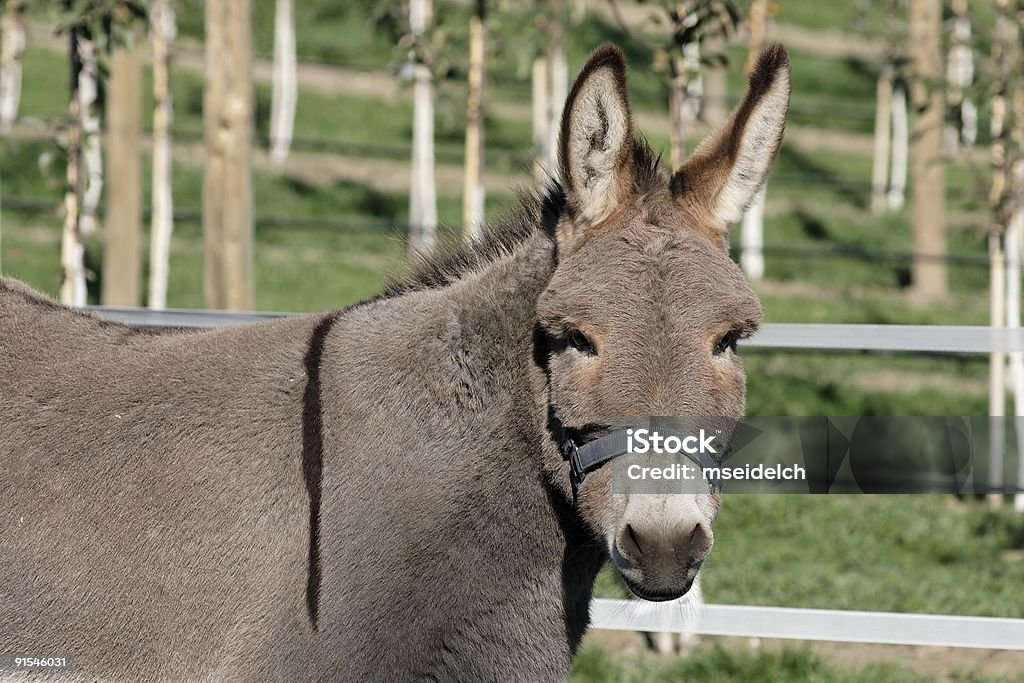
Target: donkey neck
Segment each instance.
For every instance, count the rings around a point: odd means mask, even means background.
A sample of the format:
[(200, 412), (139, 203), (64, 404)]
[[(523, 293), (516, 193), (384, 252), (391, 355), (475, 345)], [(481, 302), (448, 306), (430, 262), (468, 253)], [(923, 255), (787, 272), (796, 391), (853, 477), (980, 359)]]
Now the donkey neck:
[[(354, 309), (340, 318), (325, 343), (323, 384), (325, 448), (322, 540), (324, 561), (321, 624), (326, 635), (339, 625), (357, 623), (361, 615), (390, 610), (395, 633), (376, 632), (353, 656), (374, 652), (394, 653), (400, 670), (413, 660), (430, 662), (440, 645), (457, 650), (467, 644), (450, 631), (454, 627), (497, 632), (492, 644), (459, 654), (461, 663), (477, 662), (485, 672), (489, 663), (523, 651), (550, 653), (549, 659), (531, 664), (518, 655), (515, 666), (535, 666), (520, 680), (563, 680), (586, 626), (593, 583), (605, 554), (581, 522), (564, 487), (548, 463), (559, 455), (547, 427), (547, 383), (534, 358), (535, 306), (555, 267), (554, 248), (540, 233), (507, 254), (441, 288), (421, 290)], [(419, 590), (411, 595), (398, 575), (376, 573), (353, 580), (354, 567), (414, 567)], [(390, 532), (382, 544), (380, 532), (363, 531), (384, 528)]]

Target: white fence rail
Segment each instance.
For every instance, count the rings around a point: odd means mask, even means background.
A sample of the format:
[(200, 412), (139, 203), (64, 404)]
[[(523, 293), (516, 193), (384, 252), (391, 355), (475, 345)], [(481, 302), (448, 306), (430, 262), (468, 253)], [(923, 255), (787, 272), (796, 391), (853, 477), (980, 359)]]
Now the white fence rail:
[[(1018, 619), (725, 605), (706, 605), (696, 619), (688, 619), (677, 603), (651, 603), (640, 601), (595, 599), (592, 606), (593, 628), (634, 631), (694, 633), (707, 635), (1010, 650), (1024, 650), (1024, 619)], [(794, 324), (765, 324), (756, 335), (742, 344), (751, 348), (962, 354), (1024, 351), (1024, 331), (964, 326)], [(208, 328), (266, 321), (286, 316), (281, 313), (248, 313), (194, 310), (153, 311), (133, 308), (85, 307), (105, 318), (137, 326), (180, 328)]]
[(1024, 619), (957, 616), (724, 605), (706, 605), (695, 619), (687, 618), (677, 604), (625, 600), (595, 599), (592, 605), (592, 628), (614, 630), (687, 633), (707, 635), (904, 645), (1013, 650), (1024, 650)]
[[(806, 324), (773, 323), (764, 325), (755, 336), (742, 342), (743, 346), (755, 348), (965, 354), (985, 354), (997, 351), (1007, 352), (1024, 351), (1024, 329), (999, 329), (981, 326)], [(93, 306), (84, 308), (111, 320), (138, 326), (204, 328), (260, 322), (290, 315), (284, 313), (183, 310), (152, 311), (148, 309)]]

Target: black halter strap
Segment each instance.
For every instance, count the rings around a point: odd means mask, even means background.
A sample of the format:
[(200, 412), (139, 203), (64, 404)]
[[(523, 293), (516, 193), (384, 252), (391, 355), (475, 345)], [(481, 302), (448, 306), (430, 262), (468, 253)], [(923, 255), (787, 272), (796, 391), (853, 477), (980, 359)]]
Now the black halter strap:
[[(570, 463), (570, 481), (575, 502), (578, 496), (578, 492), (587, 474), (598, 469), (608, 462), (629, 452), (627, 429), (619, 429), (579, 446), (563, 427), (560, 442), (560, 448), (563, 458)], [(715, 460), (710, 454), (700, 452), (693, 454), (683, 452), (696, 464), (707, 479), (708, 468), (714, 468), (711, 472), (717, 472), (720, 462)], [(681, 442), (691, 435), (684, 431), (676, 429), (658, 427), (657, 432), (664, 437), (673, 436), (679, 438)], [(721, 481), (716, 478), (708, 480), (711, 491), (716, 493), (721, 490)], [(730, 449), (726, 446), (721, 456), (724, 460)]]

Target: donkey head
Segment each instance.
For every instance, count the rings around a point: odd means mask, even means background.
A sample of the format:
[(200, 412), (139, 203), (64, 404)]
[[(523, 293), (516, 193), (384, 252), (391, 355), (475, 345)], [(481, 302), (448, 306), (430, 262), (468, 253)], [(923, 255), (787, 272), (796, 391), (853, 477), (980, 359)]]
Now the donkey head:
[[(766, 49), (755, 67), (746, 96), (722, 130), (708, 138), (669, 179), (645, 143), (633, 137), (624, 57), (616, 47), (604, 46), (592, 55), (573, 87), (564, 110), (560, 141), (560, 175), (568, 206), (555, 229), (559, 264), (538, 302), (538, 323), (549, 343), (548, 372), (552, 411), (569, 432), (624, 416), (742, 416), (745, 406), (745, 377), (736, 342), (758, 328), (761, 305), (728, 253), (727, 233), (762, 186), (781, 142), (790, 94), (789, 58), (781, 46)], [(718, 512), (718, 495), (632, 495), (613, 493), (610, 467), (589, 474), (579, 493), (578, 507), (585, 521), (604, 538), (613, 562), (637, 596), (655, 600), (673, 599), (688, 592), (713, 542), (711, 523)]]

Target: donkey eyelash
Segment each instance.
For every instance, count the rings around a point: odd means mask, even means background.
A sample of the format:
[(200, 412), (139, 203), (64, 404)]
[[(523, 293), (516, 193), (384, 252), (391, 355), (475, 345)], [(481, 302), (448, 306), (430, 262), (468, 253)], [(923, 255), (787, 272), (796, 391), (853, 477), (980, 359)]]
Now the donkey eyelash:
[(738, 344), (739, 340), (750, 336), (751, 332), (741, 329), (733, 329), (728, 332), (719, 339), (714, 348), (713, 355), (718, 356), (724, 354), (727, 350), (731, 350), (735, 353), (738, 353)]
[(596, 348), (588, 336), (576, 328), (567, 328), (564, 334), (564, 339), (569, 346), (579, 352), (588, 355), (597, 355)]

